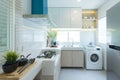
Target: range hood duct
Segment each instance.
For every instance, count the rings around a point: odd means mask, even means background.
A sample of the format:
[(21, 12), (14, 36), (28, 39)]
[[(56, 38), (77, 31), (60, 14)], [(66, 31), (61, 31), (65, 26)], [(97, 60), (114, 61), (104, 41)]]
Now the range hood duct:
[(48, 4), (47, 0), (31, 0), (31, 12), (32, 13), (23, 15), (23, 17), (28, 18), (39, 18), (37, 17), (42, 18), (48, 18), (49, 17), (48, 14)]
[(31, 3), (32, 7), (31, 5), (32, 9), (31, 7), (32, 10), (31, 11), (32, 14), (40, 14), (47, 15), (48, 13), (48, 5), (47, 0), (31, 0), (32, 5)]
[(23, 17), (28, 19), (29, 20), (38, 24), (41, 24), (41, 22), (43, 26), (44, 25), (55, 27), (57, 26), (52, 19), (52, 18), (49, 17), (48, 12), (48, 1), (46, 0), (31, 0), (31, 14), (23, 15)]

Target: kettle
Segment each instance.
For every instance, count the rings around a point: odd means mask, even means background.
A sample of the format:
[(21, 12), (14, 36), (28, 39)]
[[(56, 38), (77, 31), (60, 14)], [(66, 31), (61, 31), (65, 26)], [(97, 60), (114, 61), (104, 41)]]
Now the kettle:
[(26, 57), (23, 55), (21, 55), (19, 60), (18, 61), (18, 66), (22, 66), (28, 63), (28, 57), (32, 54), (28, 54)]

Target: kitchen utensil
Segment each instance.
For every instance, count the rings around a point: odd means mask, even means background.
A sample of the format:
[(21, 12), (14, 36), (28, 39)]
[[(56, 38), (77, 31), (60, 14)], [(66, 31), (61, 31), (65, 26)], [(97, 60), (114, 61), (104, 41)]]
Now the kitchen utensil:
[(19, 60), (18, 61), (19, 66), (22, 66), (28, 63), (28, 57), (32, 54), (28, 54), (26, 57), (23, 55), (21, 55)]
[(28, 66), (34, 63), (35, 59), (35, 58), (31, 59), (30, 59), (27, 64), (22, 67), (17, 71), (19, 74), (23, 72)]

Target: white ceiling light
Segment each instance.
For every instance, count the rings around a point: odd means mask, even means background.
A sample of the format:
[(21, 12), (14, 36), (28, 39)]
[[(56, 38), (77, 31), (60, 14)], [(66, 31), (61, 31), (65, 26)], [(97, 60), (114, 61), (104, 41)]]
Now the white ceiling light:
[(81, 2), (81, 0), (77, 0), (77, 2)]
[(75, 10), (74, 9), (73, 14), (77, 14), (79, 12)]

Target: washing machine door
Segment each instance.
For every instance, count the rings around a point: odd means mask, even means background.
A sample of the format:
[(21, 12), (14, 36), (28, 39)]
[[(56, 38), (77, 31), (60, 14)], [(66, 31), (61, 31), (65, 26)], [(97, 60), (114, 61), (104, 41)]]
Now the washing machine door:
[(90, 59), (92, 62), (96, 62), (100, 59), (99, 58), (98, 54), (93, 53), (92, 55), (91, 53)]

